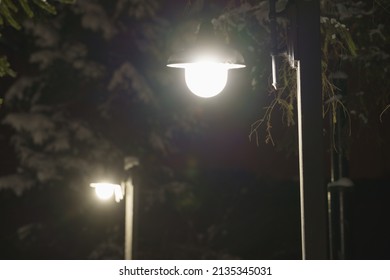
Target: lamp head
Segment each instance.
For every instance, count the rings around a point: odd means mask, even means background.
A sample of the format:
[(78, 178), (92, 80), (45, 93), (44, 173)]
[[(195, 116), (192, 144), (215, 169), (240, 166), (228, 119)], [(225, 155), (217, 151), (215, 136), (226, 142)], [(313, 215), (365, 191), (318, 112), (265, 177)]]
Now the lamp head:
[(91, 183), (90, 186), (91, 187), (95, 188), (96, 195), (102, 200), (107, 200), (111, 198), (114, 195), (116, 203), (123, 199), (124, 195), (124, 188), (119, 184), (110, 183), (106, 182), (98, 182), (96, 183)]
[(228, 70), (241, 68), (245, 67), (244, 57), (239, 52), (223, 44), (217, 40), (211, 22), (203, 22), (200, 29), (197, 40), (194, 47), (188, 50), (177, 53), (168, 58), (167, 67), (181, 68), (185, 68), (185, 78), (187, 86), (194, 94), (204, 98), (215, 96), (223, 90), (227, 82)]

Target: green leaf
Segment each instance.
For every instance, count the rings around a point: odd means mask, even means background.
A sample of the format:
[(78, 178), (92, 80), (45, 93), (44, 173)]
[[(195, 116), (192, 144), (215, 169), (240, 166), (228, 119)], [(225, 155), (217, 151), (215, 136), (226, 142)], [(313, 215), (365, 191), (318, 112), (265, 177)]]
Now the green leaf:
[(43, 0), (33, 0), (34, 3), (41, 8), (49, 13), (54, 15), (56, 14), (56, 10), (54, 6), (53, 6), (47, 2)]
[(3, 0), (4, 2), (8, 7), (10, 9), (14, 12), (16, 12), (14, 13), (18, 12), (18, 8), (17, 7), (13, 2), (14, 1), (8, 0)]
[(348, 32), (345, 32), (345, 39), (347, 46), (347, 47), (350, 52), (352, 56), (356, 56), (357, 54), (357, 48), (355, 43), (351, 36), (352, 35)]
[(16, 72), (10, 68), (10, 65), (6, 57), (4, 56), (5, 57), (0, 57), (0, 77), (2, 77), (8, 75), (12, 77), (16, 77)]
[(21, 28), (20, 24), (15, 20), (11, 13), (11, 12), (6, 4), (2, 3), (1, 5), (0, 3), (0, 13), (6, 20), (11, 26), (18, 30), (22, 29)]
[(30, 19), (31, 18), (34, 16), (34, 12), (31, 9), (29, 5), (27, 0), (19, 0), (20, 4), (22, 7), (24, 11)]

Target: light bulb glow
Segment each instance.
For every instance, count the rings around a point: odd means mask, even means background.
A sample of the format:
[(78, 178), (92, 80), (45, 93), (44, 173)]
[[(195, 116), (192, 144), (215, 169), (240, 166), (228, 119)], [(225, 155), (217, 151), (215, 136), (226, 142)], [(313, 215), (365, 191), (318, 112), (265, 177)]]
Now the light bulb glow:
[(205, 62), (199, 62), (197, 63), (191, 63), (185, 67), (185, 79), (187, 86), (191, 92), (200, 97), (207, 98), (215, 96), (221, 92), (224, 88), (227, 82), (228, 74), (228, 69), (225, 65), (221, 63)]
[(103, 183), (105, 182), (101, 183), (91, 183), (90, 186), (95, 188), (96, 195), (101, 199), (103, 200), (107, 200), (111, 198), (114, 194), (115, 190), (119, 187), (120, 189), (120, 185), (116, 184), (108, 183)]

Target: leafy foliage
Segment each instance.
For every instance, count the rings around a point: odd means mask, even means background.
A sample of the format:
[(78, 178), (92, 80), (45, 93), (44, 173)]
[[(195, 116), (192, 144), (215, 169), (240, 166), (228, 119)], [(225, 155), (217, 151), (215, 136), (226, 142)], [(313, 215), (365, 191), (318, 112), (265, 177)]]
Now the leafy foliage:
[(6, 57), (1, 57), (0, 60), (0, 78), (5, 76), (8, 75), (12, 77), (16, 77), (16, 73), (10, 68), (10, 64), (7, 59)]
[[(175, 154), (180, 148), (174, 144), (183, 131), (190, 134), (196, 131), (196, 109), (181, 105), (176, 107), (178, 101), (159, 93), (163, 90), (170, 93), (171, 77), (159, 67), (149, 68), (142, 64), (150, 58), (163, 64), (166, 56), (163, 46), (169, 22), (157, 15), (159, 5), (150, 1), (143, 2), (146, 6), (136, 14), (126, 13), (127, 8), (133, 11), (132, 5), (142, 6), (141, 2), (118, 2), (103, 5), (95, 1), (81, 0), (73, 5), (61, 10), (61, 15), (52, 19), (50, 25), (41, 22), (25, 21), (20, 40), (30, 51), (29, 58), (34, 70), (21, 75), (5, 93), (4, 108), (7, 113), (1, 123), (13, 127), (14, 133), (11, 139), (21, 164), (16, 172), (0, 179), (0, 189), (13, 189), (19, 196), (33, 186), (74, 185), (87, 185), (96, 178), (110, 175), (122, 180), (122, 159), (129, 154), (141, 158), (141, 167), (160, 174), (153, 184), (169, 186), (175, 175), (171, 168), (159, 162)], [(191, 201), (186, 195), (174, 196), (178, 205), (192, 206)], [(143, 27), (129, 37), (130, 21)], [(184, 189), (189, 189), (188, 184), (183, 184)], [(171, 192), (171, 188), (167, 188), (166, 192)]]
[[(18, 61), (18, 66), (30, 64), (24, 69), (19, 70), (19, 75), (5, 93), (2, 124), (12, 128), (11, 140), (18, 157), (18, 166), (14, 173), (0, 178), (0, 190), (12, 190), (23, 199), (32, 193), (41, 190), (55, 201), (55, 207), (47, 205), (50, 213), (56, 208), (58, 217), (69, 216), (69, 220), (82, 220), (85, 213), (92, 206), (88, 204), (91, 194), (81, 202), (63, 198), (63, 194), (72, 193), (78, 198), (89, 191), (88, 184), (99, 176), (117, 175), (115, 179), (123, 179), (122, 160), (127, 154), (140, 158), (140, 165), (134, 175), (135, 185), (140, 186), (141, 198), (141, 215), (154, 223), (145, 223), (148, 230), (140, 238), (142, 243), (145, 239), (167, 244), (164, 240), (169, 239), (175, 251), (165, 250), (148, 245), (154, 251), (145, 253), (146, 257), (163, 255), (184, 257), (184, 253), (200, 259), (209, 250), (214, 258), (230, 254), (207, 247), (212, 242), (217, 242), (225, 227), (218, 225), (224, 210), (206, 220), (202, 218), (207, 211), (201, 208), (200, 194), (199, 187), (206, 193), (208, 185), (204, 182), (194, 184), (197, 165), (189, 163), (188, 167), (174, 164), (178, 157), (188, 157), (180, 153), (184, 143), (196, 134), (198, 129), (204, 127), (199, 102), (187, 96), (181, 98), (184, 89), (177, 85), (175, 73), (166, 70), (165, 61), (168, 56), (167, 43), (169, 37), (175, 28), (169, 18), (161, 17), (172, 1), (103, 1), (79, 0), (74, 5), (58, 8), (58, 15), (48, 22), (31, 20), (25, 20), (13, 43), (24, 46), (28, 61)], [(121, 220), (117, 219), (110, 224), (101, 223), (107, 235), (115, 236), (115, 240), (97, 239), (97, 231), (85, 226), (75, 225), (67, 229), (76, 237), (101, 245), (85, 255), (91, 258), (121, 257)], [(21, 226), (18, 235), (22, 245), (28, 245), (32, 248), (40, 248), (47, 235), (55, 236), (53, 242), (59, 240), (55, 229), (40, 219), (31, 223), (38, 226)], [(176, 227), (166, 227), (160, 217), (169, 217), (169, 221), (179, 221), (185, 229), (181, 234)], [(188, 36), (188, 30), (182, 30), (176, 39), (180, 42), (185, 41)], [(67, 206), (57, 207), (57, 200)], [(211, 200), (206, 207), (210, 207), (216, 203)], [(164, 229), (162, 233), (155, 230), (159, 226)], [(202, 244), (203, 253), (196, 244)], [(17, 48), (13, 57), (20, 54)], [(94, 208), (100, 205), (93, 201)]]
[[(0, 2), (0, 29), (7, 25), (13, 27), (14, 29), (21, 30), (22, 27), (21, 22), (26, 18), (33, 18), (35, 14), (34, 9), (42, 10), (50, 14), (55, 15), (56, 13), (56, 7), (45, 0), (37, 0), (29, 1), (25, 0), (15, 1), (19, 4), (15, 4), (13, 0), (4, 0)], [(10, 67), (10, 65), (5, 56), (0, 58), (0, 78), (7, 75), (15, 78), (16, 74)], [(73, 4), (76, 0), (61, 0), (57, 2), (67, 4)], [(32, 1), (33, 5), (30, 5)], [(0, 36), (1, 38), (1, 31)]]
[[(324, 117), (331, 113), (333, 117), (333, 123), (337, 123), (336, 112), (339, 107), (352, 118), (357, 117), (363, 124), (367, 122), (368, 117), (378, 119), (378, 105), (383, 107), (381, 117), (388, 108), (389, 98), (388, 86), (382, 84), (388, 82), (386, 76), (389, 70), (388, 37), (388, 16), (390, 3), (386, 1), (373, 1), (372, 5), (361, 1), (357, 2), (348, 0), (330, 1), (325, 0), (321, 2), (322, 66), (323, 102), (323, 113)], [(264, 44), (264, 34), (258, 31), (260, 26), (267, 34), (268, 30), (268, 12), (267, 1), (247, 1), (237, 6), (233, 3), (218, 19), (218, 26), (223, 28), (228, 37), (237, 34), (250, 45), (250, 58), (255, 53), (254, 60), (261, 56), (260, 52), (269, 52), (267, 44)], [(272, 125), (272, 116), (276, 109), (281, 112), (283, 122), (288, 126), (295, 124), (295, 107), (296, 101), (295, 72), (288, 68), (288, 61), (284, 60), (279, 70), (281, 81), (280, 89), (276, 90), (270, 89), (270, 97), (269, 105), (265, 106), (263, 116), (252, 124), (250, 138), (254, 137), (258, 142), (261, 126), (265, 124), (265, 142), (275, 144), (271, 133)], [(336, 72), (345, 77), (350, 76), (354, 81), (356, 76), (365, 77), (350, 86), (350, 94), (342, 99), (332, 77), (335, 77)], [(260, 60), (252, 68), (254, 90), (264, 79), (264, 75), (267, 71), (259, 71)], [(286, 28), (289, 22), (279, 18), (279, 47), (283, 48), (283, 43), (286, 39)], [(370, 95), (361, 93), (367, 90), (376, 92), (377, 103), (361, 99)], [(278, 1), (278, 11), (283, 9), (288, 1)], [(366, 104), (374, 104), (376, 108), (367, 108)], [(372, 90), (372, 85), (378, 85), (382, 85)], [(355, 73), (358, 68), (360, 73)], [(371, 113), (376, 112), (376, 117)]]

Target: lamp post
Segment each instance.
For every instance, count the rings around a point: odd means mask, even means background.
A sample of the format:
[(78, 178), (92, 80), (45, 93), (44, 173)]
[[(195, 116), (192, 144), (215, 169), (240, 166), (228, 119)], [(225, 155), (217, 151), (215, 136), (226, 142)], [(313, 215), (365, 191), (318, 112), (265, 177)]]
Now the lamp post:
[[(301, 213), (302, 259), (328, 259), (329, 250), (328, 246), (327, 193), (324, 177), (323, 132), (322, 103), (322, 88), (320, 30), (320, 7), (319, 0), (289, 0), (287, 13), (290, 21), (290, 26), (288, 42), (288, 56), (291, 66), (295, 68), (297, 73), (297, 100), (298, 122), (299, 157), (300, 195)], [(192, 50), (191, 55), (173, 56), (168, 61), (168, 66), (188, 69), (198, 62)], [(270, 8), (269, 12), (271, 31), (275, 31), (277, 13), (275, 7), (276, 0), (269, 0)], [(273, 86), (277, 86), (275, 55), (273, 51)], [(241, 59), (230, 63), (242, 66), (230, 68), (242, 68), (245, 60)], [(176, 57), (180, 57), (180, 63), (176, 64)], [(277, 46), (273, 37), (272, 46)]]
[[(125, 229), (124, 233), (125, 237), (124, 246), (124, 260), (133, 260), (133, 248), (134, 226), (133, 218), (134, 216), (134, 186), (132, 180), (129, 175), (121, 184), (119, 184), (108, 182), (101, 182), (91, 183), (90, 186), (94, 188), (97, 195), (100, 199), (106, 200), (112, 198), (113, 195), (118, 204), (121, 200), (125, 199)], [(133, 167), (139, 165), (138, 159), (134, 157), (125, 157), (124, 170), (129, 171)]]
[(302, 249), (302, 259), (329, 259), (327, 205), (327, 192), (324, 175), (323, 123), (322, 108), (322, 85), (320, 29), (320, 4), (318, 0), (295, 0), (296, 6), (295, 10), (296, 16), (296, 49), (293, 50), (294, 58), (297, 62), (297, 96), (298, 118), (299, 160), (301, 215)]

